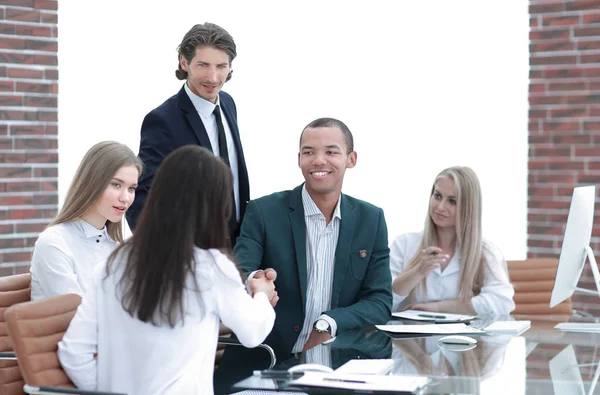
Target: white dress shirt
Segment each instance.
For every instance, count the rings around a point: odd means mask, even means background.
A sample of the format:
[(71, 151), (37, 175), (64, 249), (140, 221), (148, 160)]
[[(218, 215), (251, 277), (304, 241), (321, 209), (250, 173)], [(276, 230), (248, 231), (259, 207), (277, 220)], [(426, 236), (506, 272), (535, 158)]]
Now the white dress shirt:
[[(474, 309), (478, 315), (494, 314), (499, 315), (507, 315), (516, 307), (513, 300), (514, 289), (509, 280), (506, 262), (499, 249), (485, 240), (484, 245), (484, 255), (487, 261), (484, 276), (484, 284), (478, 296), (473, 296), (471, 300)], [(461, 252), (459, 248), (443, 271), (439, 268), (434, 269), (426, 279), (427, 295), (426, 299), (420, 292), (416, 292), (414, 303), (431, 302), (458, 298), (460, 275)], [(393, 281), (402, 272), (418, 251), (422, 236), (422, 232), (405, 233), (397, 238), (392, 242), (390, 249), (390, 266)], [(393, 294), (393, 311), (400, 311), (407, 302), (406, 296)]]
[(111, 265), (111, 272), (107, 278), (105, 264), (98, 265), (92, 284), (85, 294), (73, 320), (58, 347), (59, 360), (67, 374), (79, 389), (119, 392), (131, 395), (174, 394), (213, 394), (213, 376), (215, 352), (220, 320), (235, 333), (242, 344), (247, 347), (254, 347), (261, 343), (272, 329), (276, 315), (266, 295), (261, 292), (252, 297), (246, 292), (237, 268), (225, 255), (218, 251), (196, 249), (196, 270), (195, 277), (198, 287), (194, 284), (194, 276), (189, 275), (183, 297), (185, 318), (173, 328), (166, 323), (156, 326), (131, 317), (122, 307), (118, 284), (125, 262), (121, 253)]
[[(341, 195), (335, 208), (331, 221), (327, 224), (326, 219), (306, 190), (305, 184), (302, 188), (302, 198), (305, 217), (306, 231), (307, 290), (306, 295), (305, 318), (302, 329), (293, 349), (293, 352), (301, 352), (313, 329), (314, 323), (321, 318), (329, 322), (331, 329), (331, 336), (335, 337), (337, 330), (337, 325), (334, 319), (322, 313), (331, 309), (331, 301), (335, 260), (335, 255), (339, 234), (341, 215), (340, 205), (341, 201)], [(320, 360), (319, 356), (314, 356), (315, 360)], [(321, 362), (326, 365), (326, 360)], [(317, 352), (316, 348), (311, 352)]]
[(236, 212), (236, 218), (239, 223), (240, 218), (239, 181), (237, 152), (229, 125), (220, 105), (220, 98), (218, 94), (216, 104), (210, 102), (196, 95), (191, 91), (186, 83), (184, 88), (193, 105), (200, 117), (207, 132), (213, 153), (216, 157), (220, 156), (220, 150), (218, 138), (218, 133), (217, 122), (213, 112), (216, 106), (219, 105), (220, 110), (227, 142), (228, 155), (233, 178), (233, 184)]
[(32, 275), (31, 290), (31, 299), (36, 300), (70, 293), (81, 295), (85, 292), (93, 276), (94, 266), (108, 257), (119, 244), (109, 237), (105, 226), (101, 231), (82, 219), (50, 226), (40, 234), (34, 248), (30, 270)]

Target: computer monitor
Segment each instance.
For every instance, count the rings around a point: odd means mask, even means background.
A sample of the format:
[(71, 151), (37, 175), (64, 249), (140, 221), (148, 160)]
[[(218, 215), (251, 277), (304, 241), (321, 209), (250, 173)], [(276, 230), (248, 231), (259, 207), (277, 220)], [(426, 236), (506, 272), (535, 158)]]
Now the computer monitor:
[[(593, 251), (590, 247), (594, 216), (595, 186), (584, 186), (574, 188), (560, 255), (559, 261), (550, 303), (550, 307), (554, 307), (572, 295), (576, 291), (600, 296), (600, 275)], [(577, 286), (587, 258), (589, 260), (592, 270), (597, 291), (593, 291), (579, 288)]]

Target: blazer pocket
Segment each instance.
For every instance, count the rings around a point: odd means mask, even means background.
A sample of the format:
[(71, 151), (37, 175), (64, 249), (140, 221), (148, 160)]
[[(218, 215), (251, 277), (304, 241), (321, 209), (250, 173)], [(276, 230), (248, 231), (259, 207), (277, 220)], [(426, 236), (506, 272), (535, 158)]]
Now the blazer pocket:
[(351, 252), (350, 267), (351, 273), (354, 279), (358, 280), (362, 280), (364, 279), (369, 262), (371, 253), (371, 250), (361, 249)]

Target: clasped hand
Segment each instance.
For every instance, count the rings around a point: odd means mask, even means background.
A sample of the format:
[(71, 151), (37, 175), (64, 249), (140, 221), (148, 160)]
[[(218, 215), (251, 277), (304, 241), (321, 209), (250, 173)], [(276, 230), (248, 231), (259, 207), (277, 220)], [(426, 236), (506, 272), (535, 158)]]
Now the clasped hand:
[(258, 292), (264, 292), (269, 299), (272, 306), (275, 307), (279, 299), (274, 283), (276, 279), (277, 275), (276, 271), (271, 268), (266, 269), (257, 271), (254, 275), (253, 278), (248, 281), (249, 290), (253, 296)]

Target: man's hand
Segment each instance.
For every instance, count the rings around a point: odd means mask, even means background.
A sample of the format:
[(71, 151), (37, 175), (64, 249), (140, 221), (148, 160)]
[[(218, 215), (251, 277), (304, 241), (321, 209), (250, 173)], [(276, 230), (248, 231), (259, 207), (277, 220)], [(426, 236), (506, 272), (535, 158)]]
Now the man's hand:
[[(257, 271), (254, 275), (253, 278), (248, 281), (249, 290), (253, 296), (257, 292), (265, 292), (269, 298), (273, 308), (277, 305), (279, 299), (278, 294), (275, 288), (274, 282), (277, 277), (277, 272), (271, 268), (266, 269)], [(268, 284), (272, 285), (272, 291), (267, 288), (270, 288)], [(262, 290), (266, 288), (268, 291)]]
[(317, 331), (313, 329), (303, 349), (303, 352), (327, 341), (331, 339), (333, 337), (327, 332), (317, 332)]

